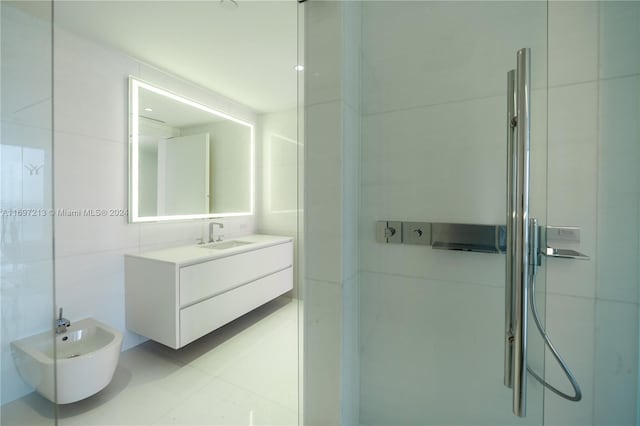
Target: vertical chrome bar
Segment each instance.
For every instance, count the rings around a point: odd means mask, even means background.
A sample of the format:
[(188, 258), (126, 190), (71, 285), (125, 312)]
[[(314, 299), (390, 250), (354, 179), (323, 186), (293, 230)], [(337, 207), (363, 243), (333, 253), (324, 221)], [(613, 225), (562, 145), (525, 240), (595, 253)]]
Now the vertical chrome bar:
[(527, 356), (527, 334), (529, 259), (530, 255), (529, 200), (530, 126), (530, 49), (526, 48), (517, 51), (516, 90), (516, 126), (517, 152), (518, 156), (516, 200), (516, 216), (514, 256), (517, 260), (514, 264), (515, 286), (514, 309), (515, 313), (514, 322), (514, 356), (513, 379), (513, 412), (518, 416), (523, 418), (526, 414)]
[[(529, 227), (530, 237), (529, 252), (530, 256), (529, 260), (530, 272), (530, 280), (535, 280), (538, 266), (540, 266), (540, 234), (538, 222), (537, 218), (531, 218), (529, 221)], [(529, 294), (529, 297), (535, 297), (535, 294)], [(529, 288), (531, 288), (530, 283), (529, 281)]]
[(514, 144), (515, 118), (515, 70), (510, 70), (507, 74), (507, 168), (506, 190), (507, 192), (506, 227), (505, 296), (505, 321), (504, 364), (504, 385), (511, 389), (513, 385), (513, 294), (514, 279), (513, 275), (514, 249), (514, 231), (516, 207), (515, 201), (517, 157)]

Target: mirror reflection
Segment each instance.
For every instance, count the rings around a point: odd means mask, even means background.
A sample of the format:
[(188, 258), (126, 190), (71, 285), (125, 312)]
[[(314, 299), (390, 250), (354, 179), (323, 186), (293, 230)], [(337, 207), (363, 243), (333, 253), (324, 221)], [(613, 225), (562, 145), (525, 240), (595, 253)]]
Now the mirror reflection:
[(132, 222), (188, 218), (202, 218), (252, 214), (253, 208), (253, 125), (132, 77), (130, 81), (131, 111), (131, 216)]
[(297, 194), (296, 191), (286, 191), (278, 190), (278, 188), (287, 188), (291, 182), (297, 181), (298, 165), (298, 152), (302, 145), (297, 141), (279, 134), (272, 133), (267, 140), (267, 153), (268, 159), (267, 163), (268, 171), (268, 194), (267, 198), (269, 213), (291, 213), (296, 211), (298, 204)]

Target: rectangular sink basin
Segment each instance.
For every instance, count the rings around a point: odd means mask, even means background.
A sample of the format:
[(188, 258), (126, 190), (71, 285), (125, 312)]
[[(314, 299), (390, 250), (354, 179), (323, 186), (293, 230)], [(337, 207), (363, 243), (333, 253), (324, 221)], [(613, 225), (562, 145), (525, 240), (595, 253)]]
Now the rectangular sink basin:
[(238, 240), (231, 240), (231, 241), (209, 244), (202, 246), (205, 248), (219, 250), (229, 249), (246, 245), (251, 244), (251, 242), (244, 241)]

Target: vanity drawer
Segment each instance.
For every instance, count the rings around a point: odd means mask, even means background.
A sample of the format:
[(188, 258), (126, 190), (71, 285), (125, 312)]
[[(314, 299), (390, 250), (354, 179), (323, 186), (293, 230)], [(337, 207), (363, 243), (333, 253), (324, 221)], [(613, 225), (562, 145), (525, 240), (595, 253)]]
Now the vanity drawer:
[(203, 263), (180, 268), (179, 299), (179, 307), (185, 307), (198, 301), (221, 293), (228, 290), (250, 282), (274, 272), (282, 270), (292, 265), (292, 242), (280, 244)]
[(293, 289), (293, 280), (292, 267), (286, 269), (217, 296), (180, 310), (180, 347), (184, 346), (265, 303)]

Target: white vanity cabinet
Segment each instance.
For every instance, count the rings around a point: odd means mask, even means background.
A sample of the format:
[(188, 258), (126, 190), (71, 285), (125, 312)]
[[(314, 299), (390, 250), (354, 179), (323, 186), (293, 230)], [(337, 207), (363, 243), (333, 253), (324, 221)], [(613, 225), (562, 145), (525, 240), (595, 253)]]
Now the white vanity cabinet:
[(222, 249), (216, 249), (203, 246), (187, 246), (125, 256), (125, 285), (126, 323), (129, 330), (176, 349), (180, 348), (265, 303), (293, 289), (293, 246), (292, 238), (262, 235), (252, 235), (236, 239), (245, 245)]

